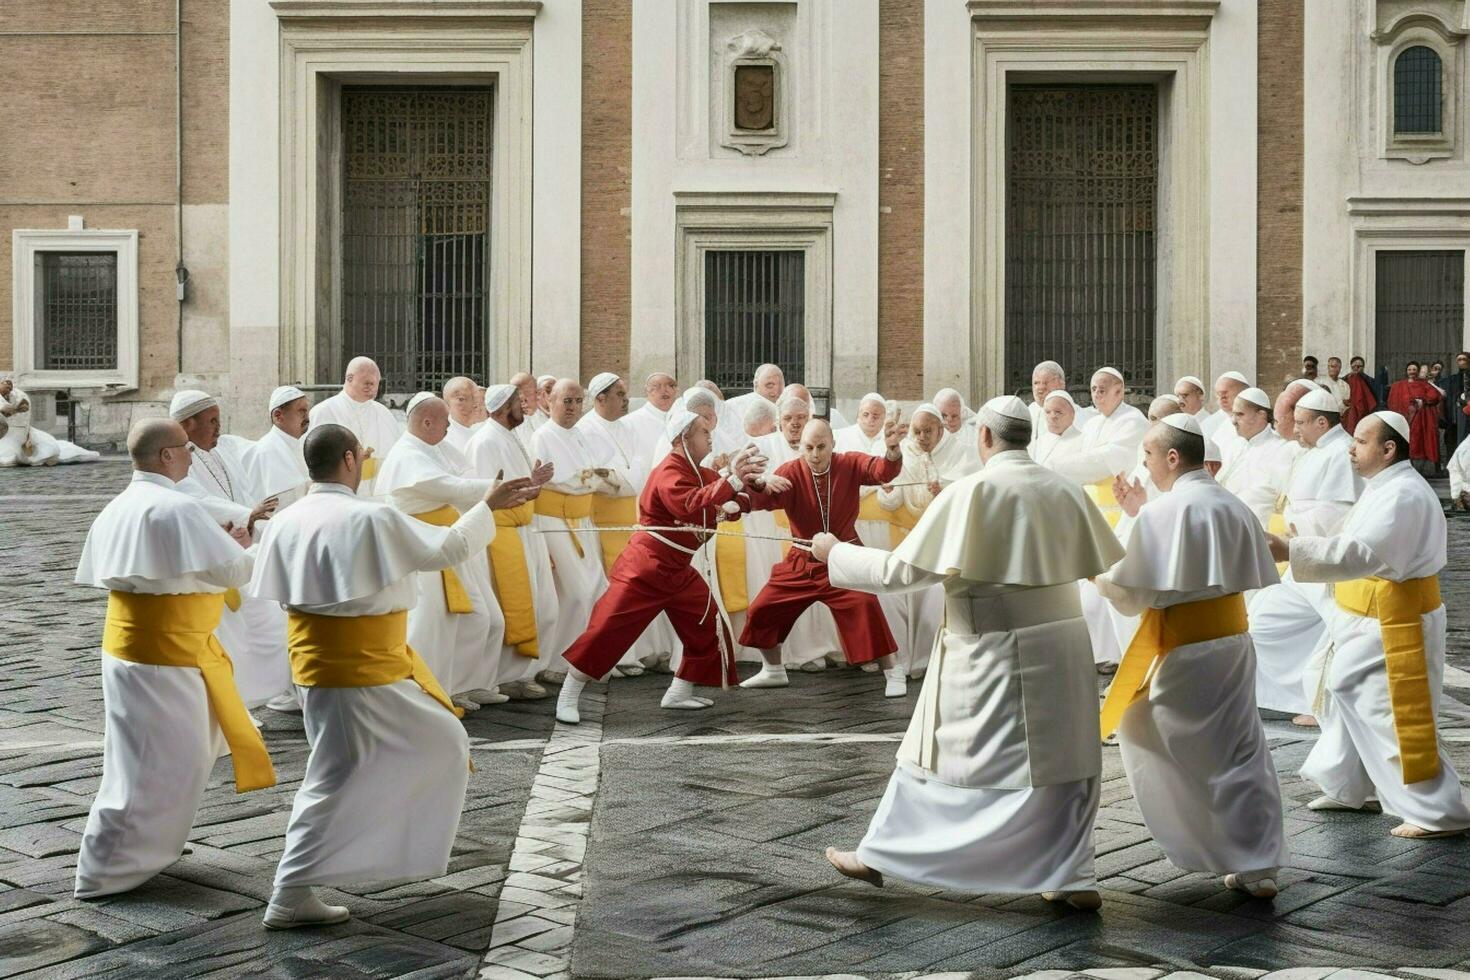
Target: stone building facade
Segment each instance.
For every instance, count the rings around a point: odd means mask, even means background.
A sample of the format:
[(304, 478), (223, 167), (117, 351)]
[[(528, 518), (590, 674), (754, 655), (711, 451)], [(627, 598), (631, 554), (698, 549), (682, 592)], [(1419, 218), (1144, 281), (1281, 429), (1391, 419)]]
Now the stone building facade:
[(115, 442), (135, 415), (158, 413), (181, 385), (221, 391), (233, 429), (262, 429), (264, 399), (277, 383), (332, 386), (352, 353), (372, 353), (384, 366), (389, 402), (458, 372), (496, 381), (520, 369), (571, 376), (664, 369), (737, 387), (755, 362), (773, 358), (848, 404), (869, 389), (910, 401), (949, 384), (975, 399), (1022, 386), (1034, 360), (1053, 356), (1081, 375), (1104, 362), (1125, 368), (1143, 397), (1180, 375), (1243, 370), (1274, 390), (1296, 371), (1303, 353), (1360, 355), (1397, 373), (1407, 356), (1447, 355), (1465, 345), (1470, 176), (1466, 153), (1469, 12), (1460, 0), (398, 0), (11, 0), (0, 7), (0, 52), (12, 87), (0, 106), (0, 269), (0, 360), (43, 407), (70, 412), (81, 442)]

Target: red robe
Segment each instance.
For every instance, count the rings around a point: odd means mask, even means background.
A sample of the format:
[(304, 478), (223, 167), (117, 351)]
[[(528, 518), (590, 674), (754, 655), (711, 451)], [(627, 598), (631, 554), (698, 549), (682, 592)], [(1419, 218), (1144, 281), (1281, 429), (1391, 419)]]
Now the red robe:
[[(592, 609), (587, 629), (564, 653), (567, 662), (594, 679), (606, 676), (661, 611), (666, 613), (684, 648), (677, 676), (697, 684), (716, 686), (726, 683), (738, 682), (732, 659), (723, 655), (719, 635), (726, 630), (704, 579), (690, 567), (691, 559), (702, 543), (695, 532), (659, 532), (636, 532), (612, 568), (608, 588)], [(694, 525), (714, 530), (720, 518), (722, 504), (733, 499), (748, 511), (750, 497), (736, 493), (729, 482), (711, 469), (693, 466), (680, 452), (671, 452), (654, 468), (639, 499), (640, 520), (646, 526)], [(726, 631), (724, 650), (733, 650)]]
[(1439, 435), (1438, 422), (1442, 393), (1436, 386), (1427, 381), (1406, 379), (1395, 383), (1390, 387), (1388, 398), (1388, 408), (1405, 416), (1410, 425), (1410, 459), (1439, 463)]
[[(786, 639), (799, 616), (815, 602), (825, 603), (833, 614), (848, 663), (861, 664), (895, 652), (897, 646), (875, 595), (832, 587), (825, 562), (816, 561), (808, 551), (794, 546), (772, 570), (771, 578), (749, 606), (740, 644), (761, 649), (773, 649)], [(898, 476), (903, 463), (858, 452), (835, 453), (826, 475), (815, 479), (803, 458), (780, 465), (774, 472), (792, 482), (791, 489), (782, 494), (759, 494), (751, 496), (753, 509), (785, 510), (793, 537), (809, 539), (826, 529), (845, 542), (860, 543), (854, 526), (859, 512), (859, 487), (888, 483)], [(825, 506), (828, 519), (825, 529), (821, 517)]]
[(1354, 432), (1358, 421), (1375, 411), (1377, 402), (1376, 398), (1366, 376), (1356, 373), (1350, 373), (1346, 378), (1350, 391), (1348, 407), (1342, 415), (1341, 422), (1345, 430), (1350, 434)]

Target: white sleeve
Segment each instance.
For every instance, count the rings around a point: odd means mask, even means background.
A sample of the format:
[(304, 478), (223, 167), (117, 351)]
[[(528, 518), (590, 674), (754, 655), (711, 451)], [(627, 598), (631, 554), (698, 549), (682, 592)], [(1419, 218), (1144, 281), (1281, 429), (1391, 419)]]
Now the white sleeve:
[(1113, 582), (1108, 571), (1096, 576), (1093, 581), (1098, 592), (1104, 599), (1108, 600), (1119, 613), (1126, 616), (1137, 616), (1152, 607), (1160, 593), (1156, 590), (1122, 586)]
[(415, 485), (414, 491), (437, 500), (441, 500), (460, 510), (467, 510), (482, 500), (495, 481), (489, 479), (467, 478), (447, 474)]
[(227, 589), (232, 588), (242, 588), (250, 581), (256, 556), (258, 552), (258, 545), (253, 545), (246, 549), (242, 549), (238, 558), (228, 564), (196, 573), (195, 577), (211, 585)]
[(840, 542), (832, 550), (828, 557), (828, 577), (834, 586), (876, 594), (898, 594), (916, 591), (944, 582), (947, 576), (917, 568), (896, 558), (891, 552)]
[(244, 527), (248, 523), (251, 512), (250, 508), (211, 494), (193, 477), (186, 477), (176, 484), (176, 489), (199, 502), (221, 528), (230, 525)]
[(1458, 498), (1460, 494), (1470, 488), (1470, 439), (1465, 439), (1460, 445), (1452, 456), (1448, 466), (1450, 485), (1450, 493), (1452, 500)]
[(1386, 569), (1385, 565), (1365, 543), (1342, 535), (1332, 537), (1296, 537), (1289, 541), (1289, 558), (1291, 570), (1296, 580), (1304, 582), (1331, 582), (1351, 580), (1377, 574)]

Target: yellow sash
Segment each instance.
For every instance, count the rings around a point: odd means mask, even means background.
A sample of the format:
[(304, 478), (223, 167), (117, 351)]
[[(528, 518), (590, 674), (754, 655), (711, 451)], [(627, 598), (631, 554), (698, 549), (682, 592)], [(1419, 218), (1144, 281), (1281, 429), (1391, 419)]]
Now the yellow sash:
[(890, 523), (892, 519), (892, 512), (886, 510), (879, 504), (878, 493), (874, 492), (860, 497), (858, 520), (874, 522)]
[[(591, 498), (591, 517), (594, 525), (599, 527), (635, 525), (638, 521), (637, 498), (630, 496), (616, 497), (595, 493)], [(599, 535), (605, 572), (610, 574), (613, 566), (628, 544), (633, 533), (629, 531), (600, 531)]]
[[(789, 519), (784, 510), (773, 510), (773, 514), (775, 522), (780, 528), (790, 534), (790, 524)], [(781, 544), (781, 551), (783, 559), (787, 554), (791, 547), (790, 541), (783, 541)]]
[(1212, 599), (1183, 603), (1163, 609), (1149, 608), (1144, 612), (1139, 627), (1122, 660), (1106, 695), (1100, 714), (1101, 734), (1105, 740), (1116, 730), (1127, 708), (1146, 693), (1155, 664), (1176, 647), (1209, 641), (1246, 632), (1248, 627), (1245, 600), (1239, 592)]
[(890, 512), (890, 548), (895, 549), (901, 544), (916, 525), (921, 515), (912, 511), (906, 504), (902, 504), (896, 511)]
[(1337, 605), (1354, 614), (1379, 620), (1390, 696), (1404, 782), (1407, 785), (1439, 776), (1437, 732), (1430, 693), (1421, 617), (1442, 605), (1437, 574), (1403, 582), (1392, 582), (1376, 577), (1340, 582), (1334, 587)]
[(505, 619), (504, 644), (515, 648), (518, 655), (536, 659), (539, 654), (534, 599), (523, 542), (517, 528), (530, 525), (533, 513), (533, 504), (529, 501), (515, 508), (492, 511), (498, 532), (487, 549), (489, 564), (492, 570), (498, 599)]
[[(569, 528), (575, 528), (575, 522), (591, 516), (593, 494), (570, 495), (551, 490), (543, 487), (534, 501), (534, 512), (538, 515), (563, 520)], [(568, 534), (580, 558), (584, 555), (579, 533)]]
[(345, 688), (380, 686), (411, 678), (427, 693), (457, 717), (462, 717), (463, 711), (455, 707), (428, 667), (407, 642), (407, 610), (373, 616), (340, 617), (309, 614), (293, 610), (288, 614), (288, 645), (293, 681), (300, 686)]
[[(735, 537), (716, 536), (714, 550), (721, 597), (726, 613), (732, 615), (747, 610), (750, 604), (746, 576), (747, 570), (745, 541)], [(718, 530), (744, 534), (743, 520), (719, 522)]]
[[(1277, 512), (1272, 514), (1269, 520), (1267, 529), (1269, 533), (1285, 537), (1288, 531), (1283, 513)], [(1278, 575), (1284, 574), (1290, 562), (1276, 562)]]
[(223, 608), (222, 594), (148, 595), (111, 591), (102, 641), (103, 651), (118, 659), (146, 665), (197, 668), (201, 673), (209, 701), (231, 752), (237, 793), (273, 786), (277, 781), (262, 737), (252, 722), (235, 685), (231, 660), (212, 632), (219, 623)]
[(376, 475), (379, 469), (380, 461), (375, 457), (370, 457), (363, 460), (361, 466), (361, 480), (372, 480)]
[(234, 612), (238, 611), (242, 603), (242, 598), (238, 589), (232, 587), (227, 589), (223, 594), (223, 599), (225, 607)]
[[(461, 581), (452, 568), (445, 568), (440, 572), (442, 581), (447, 613), (464, 614), (473, 613), (473, 604)], [(435, 526), (444, 527), (452, 526), (459, 518), (459, 512), (453, 507), (446, 505), (432, 511), (411, 515), (416, 519)]]
[(1109, 477), (1103, 480), (1084, 485), (1084, 490), (1102, 512), (1110, 527), (1116, 527), (1122, 515), (1122, 511), (1113, 491), (1113, 478)]

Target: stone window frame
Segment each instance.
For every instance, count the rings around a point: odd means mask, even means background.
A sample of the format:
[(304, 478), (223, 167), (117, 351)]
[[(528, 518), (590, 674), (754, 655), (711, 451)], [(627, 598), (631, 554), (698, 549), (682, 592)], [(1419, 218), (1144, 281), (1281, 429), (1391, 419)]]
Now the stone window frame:
[[(12, 328), (16, 385), (41, 390), (96, 388), (117, 391), (137, 389), (139, 381), (139, 339), (138, 230), (72, 229), (15, 229), (12, 234), (13, 276), (13, 313)], [(117, 266), (117, 365), (114, 369), (52, 370), (39, 368), (36, 340), (37, 290), (36, 275), (37, 255), (46, 252), (88, 252), (116, 254)]]
[[(1379, 157), (1386, 159), (1399, 159), (1415, 165), (1454, 156), (1458, 145), (1459, 90), (1462, 86), (1463, 68), (1459, 59), (1460, 42), (1470, 31), (1450, 26), (1432, 13), (1417, 11), (1402, 16), (1385, 29), (1372, 32), (1370, 38), (1376, 46), (1376, 78), (1378, 82), (1377, 116), (1380, 130)], [(1415, 133), (1398, 133), (1395, 128), (1395, 69), (1399, 56), (1408, 49), (1419, 46), (1427, 47), (1439, 56), (1441, 64), (1441, 130), (1438, 134)]]
[[(725, 46), (721, 88), (722, 118), (721, 145), (749, 156), (758, 156), (789, 144), (791, 111), (786, 80), (787, 63), (780, 42), (758, 28), (752, 28), (730, 39)], [(736, 69), (745, 66), (770, 66), (773, 72), (773, 126), (766, 130), (747, 130), (736, 126), (734, 106)]]

